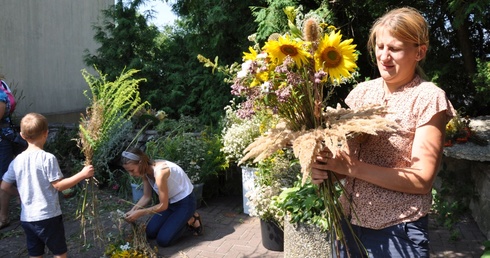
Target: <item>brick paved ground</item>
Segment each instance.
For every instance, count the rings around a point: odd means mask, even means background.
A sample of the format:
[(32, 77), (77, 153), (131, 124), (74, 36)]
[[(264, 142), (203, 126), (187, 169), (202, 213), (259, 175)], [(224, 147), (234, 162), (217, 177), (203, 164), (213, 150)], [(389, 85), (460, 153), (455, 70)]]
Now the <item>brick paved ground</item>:
[[(242, 199), (240, 195), (233, 197), (222, 197), (209, 200), (198, 210), (203, 219), (204, 231), (203, 236), (194, 236), (190, 234), (179, 241), (176, 245), (166, 248), (159, 248), (160, 255), (167, 258), (204, 258), (208, 257), (215, 258), (227, 257), (232, 258), (240, 257), (255, 258), (270, 258), (283, 257), (285, 253), (267, 250), (261, 243), (261, 232), (259, 219), (242, 213)], [(431, 258), (437, 258), (479, 258), (483, 252), (483, 242), (487, 240), (480, 231), (473, 220), (469, 218), (457, 224), (454, 231), (450, 231), (442, 227), (438, 227), (434, 220), (430, 220)], [(10, 258), (15, 257), (27, 257), (24, 234), (19, 221), (15, 219), (10, 226), (0, 231), (3, 237), (0, 241), (0, 257)], [(78, 237), (80, 227), (77, 220), (69, 219), (64, 223), (70, 245), (70, 257), (97, 258), (102, 256), (103, 251), (94, 247), (87, 249), (80, 245)], [(70, 218), (67, 204), (65, 204), (66, 218)], [(459, 236), (459, 240), (450, 240)], [(17, 216), (12, 215), (11, 218), (16, 218)], [(150, 244), (155, 245), (154, 240)], [(113, 224), (109, 223), (107, 227)]]
[[(242, 201), (240, 196), (235, 197), (222, 197), (209, 200), (198, 210), (202, 216), (204, 227), (204, 234), (200, 236), (187, 235), (175, 245), (167, 248), (159, 248), (159, 253), (165, 257), (178, 258), (182, 257), (195, 258), (209, 257), (216, 258), (225, 257), (230, 258), (243, 257), (252, 258), (259, 257), (272, 258), (284, 256), (283, 252), (269, 251), (262, 246), (261, 239), (260, 222), (258, 218), (252, 217), (242, 213)], [(448, 258), (459, 257), (467, 257), (475, 258), (480, 257), (483, 252), (483, 243), (486, 239), (475, 224), (470, 218), (459, 223), (457, 227), (460, 233), (453, 233), (446, 229), (436, 226), (433, 220), (431, 220), (431, 229), (430, 233), (431, 247), (431, 257), (444, 257)], [(461, 239), (454, 241), (450, 240), (452, 234), (460, 235)]]

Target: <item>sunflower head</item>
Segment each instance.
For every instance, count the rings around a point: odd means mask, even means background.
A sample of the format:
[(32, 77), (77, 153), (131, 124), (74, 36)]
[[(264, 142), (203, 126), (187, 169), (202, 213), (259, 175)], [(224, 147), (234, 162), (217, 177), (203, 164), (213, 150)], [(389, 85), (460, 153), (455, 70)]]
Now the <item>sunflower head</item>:
[(351, 74), (357, 67), (356, 63), (357, 59), (357, 54), (355, 51), (356, 44), (352, 44), (352, 39), (341, 41), (342, 36), (339, 31), (337, 32), (333, 31), (329, 34), (326, 34), (321, 41), (314, 55), (315, 63), (315, 70), (318, 71), (322, 70), (326, 72), (330, 81), (333, 82), (339, 82), (343, 78), (347, 78), (351, 77)]
[(275, 64), (282, 64), (286, 57), (290, 56), (298, 67), (301, 67), (308, 62), (308, 60), (311, 56), (308, 52), (305, 46), (307, 45), (306, 42), (291, 39), (289, 35), (279, 37), (277, 40), (271, 40), (267, 41), (263, 48), (263, 49), (268, 55)]

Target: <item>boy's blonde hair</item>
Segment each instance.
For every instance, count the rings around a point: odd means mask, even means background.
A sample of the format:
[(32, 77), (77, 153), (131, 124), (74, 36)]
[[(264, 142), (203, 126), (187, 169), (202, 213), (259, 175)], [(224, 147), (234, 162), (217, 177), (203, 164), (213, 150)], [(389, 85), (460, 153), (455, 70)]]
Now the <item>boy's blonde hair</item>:
[(48, 129), (48, 122), (46, 118), (42, 115), (38, 113), (27, 113), (22, 119), (20, 125), (21, 132), (23, 136), (26, 140), (31, 139), (36, 139), (44, 134)]

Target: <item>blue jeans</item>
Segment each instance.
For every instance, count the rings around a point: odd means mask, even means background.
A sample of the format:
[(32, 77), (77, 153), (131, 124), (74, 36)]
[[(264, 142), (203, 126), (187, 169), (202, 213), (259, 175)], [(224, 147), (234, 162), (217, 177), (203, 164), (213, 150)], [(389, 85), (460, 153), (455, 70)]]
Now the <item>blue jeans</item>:
[(3, 175), (8, 169), (8, 167), (10, 163), (13, 159), (13, 154), (11, 142), (5, 139), (0, 139), (0, 182)]
[(196, 202), (193, 192), (183, 199), (175, 203), (169, 204), (168, 209), (152, 216), (146, 227), (146, 233), (148, 238), (152, 239), (156, 239), (158, 245), (164, 247), (172, 245), (177, 240), (179, 239), (186, 230), (188, 220), (193, 216), (196, 209)]
[[(351, 225), (353, 232), (363, 245), (359, 247), (346, 223), (343, 223), (343, 231), (347, 242), (348, 250), (350, 253), (350, 257), (429, 257), (428, 221), (428, 214), (418, 220), (413, 222), (402, 223), (389, 227), (383, 229), (377, 230)], [(344, 245), (340, 243), (340, 253), (338, 257), (349, 257)], [(368, 255), (365, 254), (367, 250)]]

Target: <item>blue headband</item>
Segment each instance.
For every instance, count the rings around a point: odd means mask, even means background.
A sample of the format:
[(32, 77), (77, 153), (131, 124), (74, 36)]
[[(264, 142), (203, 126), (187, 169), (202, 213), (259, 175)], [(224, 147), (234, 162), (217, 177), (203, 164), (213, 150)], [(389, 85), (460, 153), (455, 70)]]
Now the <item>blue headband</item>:
[(137, 155), (133, 153), (125, 151), (122, 152), (122, 157), (132, 160), (137, 161), (139, 161), (141, 158)]

